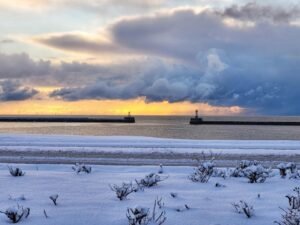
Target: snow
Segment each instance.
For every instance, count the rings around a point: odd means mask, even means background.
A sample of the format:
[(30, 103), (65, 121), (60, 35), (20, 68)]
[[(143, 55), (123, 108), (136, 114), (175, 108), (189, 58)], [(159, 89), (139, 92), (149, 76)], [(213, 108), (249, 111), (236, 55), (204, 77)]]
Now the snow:
[(80, 162), (88, 164), (115, 165), (156, 165), (162, 163), (165, 165), (190, 165), (195, 162), (195, 157), (199, 157), (203, 151), (208, 154), (213, 153), (218, 155), (216, 162), (216, 166), (234, 166), (239, 159), (250, 159), (260, 161), (271, 166), (277, 165), (280, 162), (294, 161), (296, 163), (300, 163), (300, 141), (261, 141), (253, 140), (249, 141), (227, 140), (190, 140), (168, 139), (144, 137), (96, 136), (44, 135), (0, 134), (0, 162), (13, 163), (57, 163), (66, 164)]
[[(19, 224), (42, 225), (62, 224), (67, 225), (124, 225), (128, 224), (126, 213), (128, 207), (132, 208), (138, 206), (152, 209), (155, 199), (162, 197), (167, 218), (165, 225), (197, 225), (201, 224), (210, 225), (272, 225), (275, 220), (279, 220), (282, 211), (279, 207), (286, 208), (288, 205), (287, 200), (284, 196), (292, 192), (293, 188), (299, 185), (299, 180), (281, 179), (276, 169), (276, 176), (267, 179), (265, 183), (251, 184), (244, 178), (231, 178), (225, 179), (213, 177), (206, 183), (194, 183), (187, 178), (193, 171), (193, 167), (173, 167), (165, 166), (163, 175), (169, 178), (161, 182), (156, 186), (129, 195), (127, 199), (122, 201), (118, 200), (115, 194), (110, 188), (110, 184), (121, 184), (143, 178), (150, 173), (158, 171), (159, 166), (92, 166), (92, 174), (77, 174), (72, 170), (71, 165), (36, 165), (32, 164), (18, 165), (26, 174), (21, 177), (14, 177), (9, 174), (6, 164), (0, 164), (0, 211), (4, 211), (8, 208), (15, 207), (18, 203), (23, 206), (31, 208), (31, 215), (26, 219), (22, 220)], [(231, 204), (242, 200), (254, 207), (254, 217), (248, 218), (242, 214), (237, 214)], [(4, 214), (0, 214), (0, 224), (10, 224)], [(59, 194), (56, 207), (48, 196)], [(214, 187), (217, 182), (226, 186), (222, 188)], [(176, 209), (185, 209), (185, 203), (189, 206), (189, 210), (176, 211)], [(22, 196), (26, 199), (18, 202), (18, 196)], [(177, 197), (173, 198), (170, 193), (176, 193)], [(44, 211), (45, 210), (49, 218), (45, 218)], [(17, 196), (12, 198), (9, 196)]]
[(188, 153), (201, 152), (201, 150), (210, 150), (216, 153), (229, 153), (234, 154), (238, 153), (257, 154), (300, 154), (300, 141), (273, 140), (269, 141), (265, 140), (193, 140), (171, 139), (146, 137), (120, 136), (87, 136), (65, 135), (33, 135), (11, 134), (0, 134), (0, 150), (37, 151), (70, 151), (79, 152), (83, 151), (88, 152), (115, 152), (138, 153), (161, 152)]

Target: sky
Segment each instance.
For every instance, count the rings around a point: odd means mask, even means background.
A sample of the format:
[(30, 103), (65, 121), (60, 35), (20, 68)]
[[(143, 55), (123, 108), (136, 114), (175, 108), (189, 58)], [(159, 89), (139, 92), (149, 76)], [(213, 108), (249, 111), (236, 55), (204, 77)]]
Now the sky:
[(5, 115), (9, 114), (94, 115), (123, 115), (130, 111), (134, 115), (192, 115), (197, 108), (202, 115), (281, 115), (294, 116), (300, 114), (300, 43), (300, 4), (298, 0), (272, 0), (256, 1), (234, 0), (62, 0), (0, 0), (0, 114)]

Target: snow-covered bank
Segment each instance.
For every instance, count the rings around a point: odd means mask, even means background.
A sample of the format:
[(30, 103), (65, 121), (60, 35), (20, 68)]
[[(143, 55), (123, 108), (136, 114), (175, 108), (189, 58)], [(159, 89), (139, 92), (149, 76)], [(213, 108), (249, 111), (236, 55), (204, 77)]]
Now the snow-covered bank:
[(0, 149), (22, 150), (26, 151), (30, 150), (47, 151), (62, 151), (67, 150), (91, 152), (92, 151), (110, 152), (114, 151), (130, 153), (147, 153), (155, 151), (163, 152), (186, 153), (196, 153), (202, 150), (210, 150), (215, 152), (228, 153), (238, 153), (242, 154), (246, 152), (249, 154), (291, 154), (300, 153), (300, 141), (290, 141), (280, 140), (276, 141), (246, 140), (193, 140), (167, 139), (146, 137), (108, 136), (94, 136), (48, 135), (30, 135), (0, 134)]
[[(0, 211), (18, 203), (32, 209), (29, 218), (19, 224), (42, 225), (83, 225), (87, 224), (92, 225), (124, 225), (128, 224), (125, 214), (127, 208), (138, 205), (151, 208), (156, 197), (162, 197), (165, 205), (167, 220), (165, 225), (197, 225), (201, 224), (212, 225), (272, 225), (274, 220), (279, 220), (282, 213), (279, 207), (287, 208), (287, 200), (284, 196), (290, 193), (295, 186), (299, 185), (299, 181), (295, 180), (283, 179), (278, 176), (267, 179), (265, 183), (249, 184), (245, 178), (229, 178), (225, 180), (221, 178), (211, 178), (208, 183), (194, 183), (186, 177), (192, 172), (192, 167), (164, 167), (165, 174), (170, 177), (158, 185), (140, 192), (130, 194), (127, 200), (119, 201), (110, 189), (108, 184), (120, 184), (124, 181), (132, 181), (137, 178), (141, 178), (151, 172), (157, 172), (158, 167), (148, 166), (93, 166), (92, 174), (75, 174), (71, 169), (71, 165), (18, 165), (27, 173), (22, 177), (12, 177), (8, 172), (6, 165), (0, 163)], [(231, 203), (244, 200), (254, 206), (255, 213), (253, 218), (248, 219), (244, 215), (235, 213)], [(54, 206), (48, 196), (58, 194), (58, 205)], [(21, 201), (9, 200), (9, 196), (15, 198), (23, 194), (27, 200)], [(5, 215), (0, 214), (0, 224), (9, 224)], [(192, 209), (179, 212), (175, 209), (184, 207), (185, 203)], [(178, 194), (178, 198), (171, 198), (170, 191)], [(226, 187), (215, 187), (216, 182), (226, 185)], [(43, 211), (45, 209), (49, 218), (45, 218)]]
[(239, 159), (248, 159), (261, 161), (269, 164), (273, 164), (282, 161), (293, 161), (300, 164), (300, 141), (251, 141), (197, 140), (166, 139), (143, 137), (129, 137), (119, 136), (107, 137), (85, 136), (70, 136), (30, 135), (0, 134), (0, 162), (9, 163), (61, 163), (65, 164), (79, 162), (84, 162), (92, 164), (115, 165), (152, 165), (162, 163), (169, 165), (190, 165), (195, 162), (195, 157), (197, 157), (203, 152), (207, 153), (211, 152), (221, 154), (216, 162), (218, 166), (234, 166)]

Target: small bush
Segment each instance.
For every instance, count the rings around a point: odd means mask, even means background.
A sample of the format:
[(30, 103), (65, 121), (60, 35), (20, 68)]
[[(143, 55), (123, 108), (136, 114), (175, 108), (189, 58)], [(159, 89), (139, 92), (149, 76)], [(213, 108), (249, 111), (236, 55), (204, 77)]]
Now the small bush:
[(215, 185), (215, 187), (222, 188), (226, 187), (226, 185), (222, 184), (217, 182)]
[(287, 171), (289, 170), (291, 174), (295, 174), (293, 173), (297, 172), (297, 168), (295, 163), (294, 163), (288, 162), (290, 163), (281, 163), (277, 165), (278, 170), (279, 169), (280, 175), (283, 179), (284, 178), (287, 176)]
[(294, 195), (287, 195), (286, 197), (288, 198), (289, 208), (286, 210), (282, 209), (284, 213), (284, 214), (281, 215), (281, 222), (275, 221), (276, 224), (281, 225), (299, 225), (300, 223), (300, 189), (299, 187), (295, 187), (293, 191), (297, 193)]
[(232, 171), (231, 172), (230, 176), (235, 177), (244, 177), (244, 175), (243, 170), (246, 169), (246, 168), (254, 165), (254, 166), (258, 165), (258, 162), (257, 161), (243, 160), (242, 160), (236, 168)]
[(137, 190), (136, 187), (134, 187), (132, 183), (124, 183), (120, 186), (114, 185), (110, 185), (111, 190), (115, 192), (117, 196), (117, 197), (119, 200), (123, 200), (127, 198), (127, 196), (133, 192), (135, 192)]
[(77, 174), (81, 173), (81, 172), (89, 174), (90, 172), (91, 174), (92, 168), (91, 166), (86, 166), (88, 165), (76, 163), (72, 168)]
[(52, 200), (52, 201), (54, 205), (57, 205), (57, 200), (59, 196), (58, 194), (56, 194), (49, 196), (49, 199)]
[(248, 182), (251, 183), (261, 183), (265, 182), (268, 177), (270, 177), (271, 169), (266, 168), (259, 164), (258, 165), (254, 165), (247, 167), (246, 168), (242, 170), (244, 177), (248, 178)]
[(246, 202), (241, 200), (240, 202), (236, 203), (232, 203), (232, 204), (234, 208), (237, 213), (242, 214), (242, 213), (246, 215), (247, 218), (251, 218), (254, 214), (254, 210), (253, 206), (250, 205)]
[(182, 205), (184, 206), (179, 206), (174, 209), (178, 212), (183, 212), (191, 209), (190, 208), (187, 204)]
[(129, 225), (162, 225), (166, 220), (166, 214), (165, 210), (162, 209), (163, 205), (161, 201), (161, 199), (157, 200), (155, 200), (153, 208), (152, 213), (150, 213), (150, 209), (148, 208), (141, 207), (129, 208), (127, 210), (126, 216), (128, 220)]
[(0, 211), (0, 213), (2, 213), (6, 215), (9, 220), (13, 223), (17, 223), (21, 221), (23, 219), (28, 217), (30, 213), (30, 208), (23, 208), (23, 206), (19, 206), (19, 205), (16, 207), (7, 208), (5, 212)]
[(25, 175), (25, 171), (24, 173), (20, 168), (16, 167), (15, 168), (11, 166), (8, 166), (9, 172), (12, 176), (17, 177), (23, 176)]
[(129, 224), (130, 225), (144, 225), (148, 224), (148, 220), (149, 208), (137, 207), (133, 208), (128, 208), (127, 211), (126, 216), (128, 220)]
[(144, 176), (146, 177), (140, 180), (136, 180), (136, 182), (139, 188), (147, 187), (151, 187), (156, 185), (160, 182), (165, 180), (169, 177), (163, 177), (159, 175), (154, 173), (149, 173), (151, 174)]
[(299, 209), (295, 210), (291, 209), (284, 210), (282, 209), (284, 212), (285, 213), (281, 215), (282, 220), (281, 222), (275, 221), (276, 224), (281, 225), (299, 225), (300, 223), (300, 211)]
[(290, 174), (289, 179), (298, 179), (296, 180), (300, 179), (300, 175), (299, 171), (297, 171), (295, 172)]
[(288, 198), (289, 205), (291, 209), (300, 209), (300, 187), (296, 187), (292, 190), (297, 194), (295, 195), (286, 195), (286, 198)]
[(172, 198), (177, 198), (178, 197), (178, 193), (172, 192), (170, 194)]
[(207, 183), (212, 175), (213, 175), (214, 169), (215, 164), (211, 161), (207, 161), (207, 162), (200, 163), (200, 165), (196, 168), (194, 168), (194, 172), (188, 177), (191, 181), (196, 182)]
[(290, 170), (291, 173), (295, 173), (297, 171), (297, 167), (296, 163), (289, 162), (287, 165), (289, 170)]
[(213, 172), (212, 177), (219, 177), (225, 179), (228, 177), (229, 177), (229, 171), (226, 167), (225, 169), (223, 168), (214, 168)]

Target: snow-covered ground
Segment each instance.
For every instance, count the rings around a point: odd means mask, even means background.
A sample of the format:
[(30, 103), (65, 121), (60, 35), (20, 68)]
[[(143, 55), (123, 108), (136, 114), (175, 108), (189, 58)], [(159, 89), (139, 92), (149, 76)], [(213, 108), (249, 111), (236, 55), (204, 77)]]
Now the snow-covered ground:
[(193, 140), (169, 139), (146, 137), (122, 136), (93, 136), (59, 135), (32, 135), (0, 134), (0, 148), (5, 149), (29, 151), (30, 150), (49, 151), (47, 150), (55, 151), (68, 151), (66, 150), (93, 152), (97, 151), (106, 152), (116, 151), (130, 153), (148, 153), (151, 151), (182, 153), (192, 153), (199, 152), (199, 150), (211, 150), (215, 152), (238, 153), (243, 153), (248, 150), (252, 150), (247, 154), (262, 154), (266, 153), (283, 154), (291, 154), (300, 153), (300, 141), (271, 140), (267, 141), (255, 140)]
[[(42, 225), (124, 225), (128, 224), (125, 214), (128, 207), (133, 207), (138, 205), (151, 208), (156, 197), (163, 197), (167, 218), (166, 225), (272, 225), (275, 220), (279, 220), (282, 212), (279, 207), (286, 208), (288, 204), (285, 195), (291, 193), (295, 186), (299, 185), (299, 181), (280, 178), (278, 174), (274, 177), (267, 179), (265, 183), (251, 184), (244, 178), (229, 178), (225, 180), (221, 178), (211, 178), (208, 183), (194, 183), (186, 177), (192, 172), (192, 167), (164, 167), (165, 174), (170, 177), (158, 185), (140, 192), (130, 194), (127, 200), (119, 201), (110, 189), (108, 184), (120, 184), (124, 181), (133, 181), (137, 178), (143, 178), (147, 173), (159, 171), (157, 166), (93, 166), (92, 174), (75, 174), (71, 169), (71, 165), (18, 165), (27, 173), (22, 177), (12, 177), (8, 172), (6, 164), (0, 164), (0, 210), (4, 210), (8, 207), (19, 204), (31, 208), (31, 215), (19, 224)], [(245, 200), (254, 206), (255, 213), (253, 217), (249, 219), (244, 215), (236, 213), (231, 204), (240, 200)], [(59, 194), (58, 205), (54, 206), (48, 197), (54, 194)], [(27, 200), (21, 201), (9, 200), (9, 196), (15, 198), (23, 194)], [(0, 214), (0, 224), (9, 224), (4, 214)], [(176, 208), (184, 208), (185, 203), (192, 209), (177, 213)], [(216, 181), (227, 186), (223, 188), (215, 188)], [(178, 192), (178, 198), (171, 198), (170, 192)], [(44, 218), (43, 209), (47, 212), (49, 218)]]
[(250, 159), (262, 161), (294, 161), (300, 164), (300, 141), (286, 141), (282, 140), (274, 141), (258, 141), (254, 140), (248, 141), (226, 140), (191, 140), (167, 139), (144, 137), (132, 137), (116, 136), (100, 137), (92, 136), (34, 135), (0, 134), (0, 162), (27, 163), (68, 163), (83, 162), (95, 164), (121, 164), (125, 165), (132, 164), (136, 165), (155, 164), (162, 163), (172, 165), (191, 165), (193, 158), (202, 152), (211, 152), (220, 154), (218, 165), (232, 166), (237, 160), (244, 159)]

